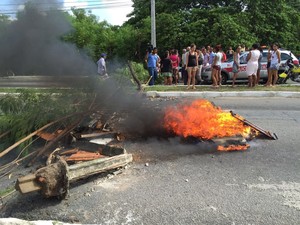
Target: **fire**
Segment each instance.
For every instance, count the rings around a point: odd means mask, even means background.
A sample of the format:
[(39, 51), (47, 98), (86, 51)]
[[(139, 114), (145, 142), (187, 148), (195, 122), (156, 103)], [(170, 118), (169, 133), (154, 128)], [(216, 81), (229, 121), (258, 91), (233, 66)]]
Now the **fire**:
[(246, 150), (251, 146), (248, 144), (244, 144), (246, 145), (237, 145), (221, 146), (219, 145), (217, 148), (218, 151), (235, 151), (242, 150)]
[(245, 137), (249, 135), (251, 131), (251, 127), (247, 126), (241, 121), (233, 117), (230, 112), (225, 112), (219, 107), (214, 106), (211, 102), (203, 99), (193, 101), (191, 104), (180, 105), (176, 107), (168, 107), (165, 112), (164, 119), (164, 126), (166, 130), (175, 134), (179, 136), (188, 137), (190, 136), (206, 140), (223, 137), (227, 137), (239, 135), (243, 135)]

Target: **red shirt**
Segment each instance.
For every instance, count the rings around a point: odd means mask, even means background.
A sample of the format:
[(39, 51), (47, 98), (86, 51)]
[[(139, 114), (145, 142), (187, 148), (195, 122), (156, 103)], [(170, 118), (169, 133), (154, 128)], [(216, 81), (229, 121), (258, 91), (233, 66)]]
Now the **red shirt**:
[(170, 57), (169, 57), (172, 63), (172, 68), (178, 68), (180, 60), (181, 59), (177, 56), (179, 55), (170, 55)]

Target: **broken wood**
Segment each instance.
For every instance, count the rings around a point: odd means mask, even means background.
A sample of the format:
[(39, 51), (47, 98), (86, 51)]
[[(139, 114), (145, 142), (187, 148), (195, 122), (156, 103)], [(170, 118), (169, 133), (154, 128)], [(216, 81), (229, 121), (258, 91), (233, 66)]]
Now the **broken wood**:
[(55, 196), (63, 198), (67, 196), (69, 189), (69, 184), (78, 180), (81, 179), (110, 170), (118, 168), (123, 167), (129, 163), (132, 162), (133, 158), (131, 154), (124, 153), (124, 154), (117, 155), (112, 157), (101, 158), (77, 164), (68, 166), (64, 160), (60, 158), (58, 162), (42, 168), (37, 170), (35, 174), (30, 174), (20, 178), (18, 178), (15, 186), (16, 190), (17, 190), (23, 194), (32, 192), (36, 191), (40, 191), (45, 197), (50, 197)]
[(77, 151), (77, 152), (67, 157), (66, 156), (66, 161), (69, 162), (86, 161), (88, 161), (96, 159), (105, 157), (106, 156), (102, 155), (98, 152), (93, 152), (81, 151)]
[(83, 116), (81, 116), (78, 120), (69, 126), (67, 127), (60, 133), (51, 141), (44, 147), (37, 150), (37, 154), (35, 156), (30, 162), (28, 165), (29, 166), (30, 166), (34, 163), (37, 158), (50, 149), (54, 147), (57, 143), (59, 141), (64, 137), (70, 133), (74, 128), (78, 126), (83, 119)]
[(136, 83), (137, 83), (138, 89), (140, 92), (142, 89), (142, 85), (138, 78), (137, 77), (132, 67), (131, 61), (128, 61), (128, 65), (131, 75)]
[(255, 130), (259, 132), (267, 137), (271, 139), (276, 140), (279, 138), (277, 136), (274, 132), (273, 134), (268, 131), (266, 131), (254, 124), (250, 122), (241, 116), (237, 114), (232, 111), (230, 111), (231, 115), (245, 124), (249, 126)]
[(117, 134), (114, 132), (104, 132), (106, 133), (102, 132), (100, 133), (96, 133), (82, 134), (79, 135), (80, 138), (90, 138), (97, 137), (106, 136), (106, 135), (111, 133), (112, 134)]
[(63, 131), (61, 130), (57, 130), (57, 131), (53, 133), (43, 132), (38, 132), (36, 135), (41, 138), (47, 141), (52, 141), (56, 136), (57, 138), (57, 135), (61, 132)]
[(27, 136), (15, 143), (11, 146), (1, 152), (0, 153), (0, 158), (7, 154), (8, 153), (12, 150), (14, 149), (24, 142), (36, 135), (40, 132), (53, 125), (57, 123), (73, 116), (83, 114), (81, 113), (73, 113), (75, 114), (68, 115), (57, 120), (47, 124), (39, 129), (33, 132)]

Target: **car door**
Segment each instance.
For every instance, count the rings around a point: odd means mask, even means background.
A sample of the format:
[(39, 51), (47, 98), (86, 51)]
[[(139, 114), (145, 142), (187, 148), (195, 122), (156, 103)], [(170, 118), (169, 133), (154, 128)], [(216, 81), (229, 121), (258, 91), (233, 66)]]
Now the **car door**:
[(240, 56), (240, 65), (239, 67), (240, 71), (239, 69), (238, 79), (246, 79), (248, 78), (246, 72), (247, 64), (247, 60), (246, 60), (248, 53), (248, 52), (244, 53)]
[(265, 82), (268, 78), (267, 65), (267, 58), (268, 52), (264, 51), (263, 54), (263, 56), (261, 62), (260, 78), (261, 79), (265, 80)]

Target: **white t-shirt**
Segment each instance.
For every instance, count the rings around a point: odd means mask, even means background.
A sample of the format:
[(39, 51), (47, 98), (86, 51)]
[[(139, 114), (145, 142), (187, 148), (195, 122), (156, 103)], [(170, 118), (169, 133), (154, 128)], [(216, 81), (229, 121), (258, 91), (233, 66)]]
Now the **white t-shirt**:
[(106, 73), (106, 67), (105, 60), (102, 56), (98, 61), (97, 63), (98, 65), (98, 73), (102, 75), (104, 75), (105, 71)]
[(222, 58), (223, 56), (222, 52), (219, 52), (215, 54), (215, 58), (216, 56), (217, 58), (215, 65), (220, 66), (221, 66), (222, 62)]
[(278, 50), (276, 51), (273, 51), (271, 54), (271, 65), (277, 65), (278, 63), (278, 58), (277, 51), (280, 51)]

